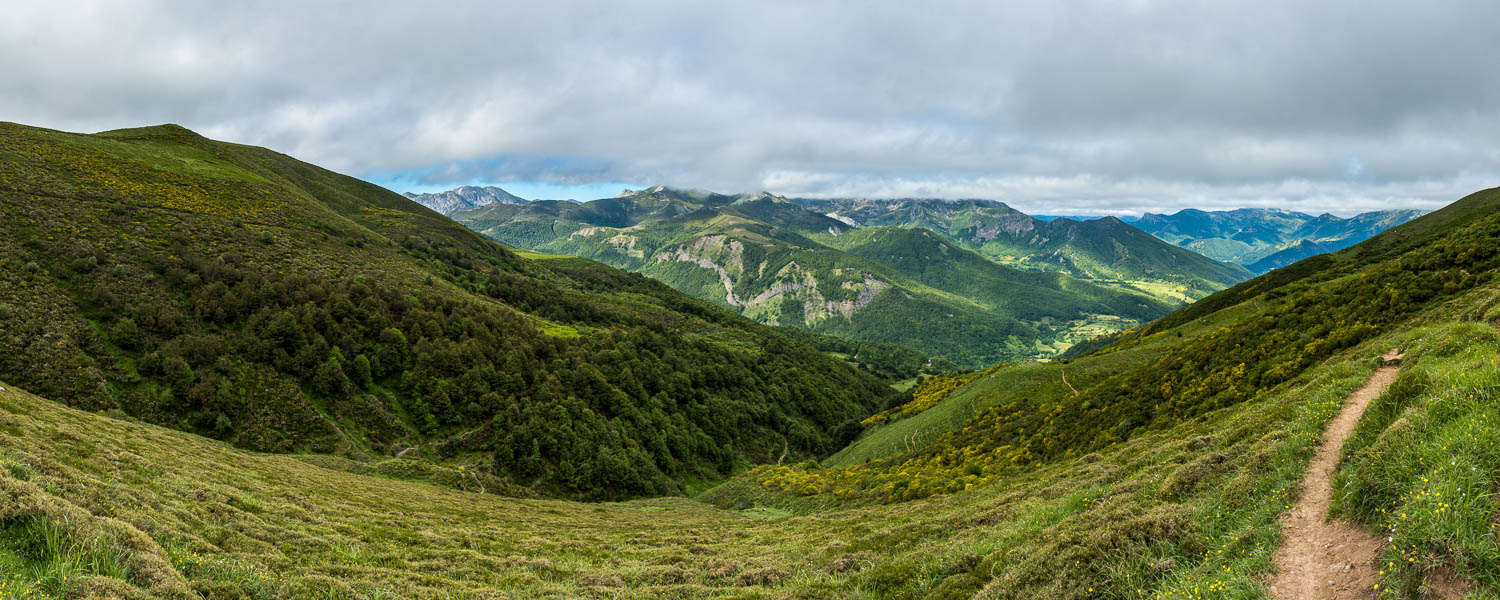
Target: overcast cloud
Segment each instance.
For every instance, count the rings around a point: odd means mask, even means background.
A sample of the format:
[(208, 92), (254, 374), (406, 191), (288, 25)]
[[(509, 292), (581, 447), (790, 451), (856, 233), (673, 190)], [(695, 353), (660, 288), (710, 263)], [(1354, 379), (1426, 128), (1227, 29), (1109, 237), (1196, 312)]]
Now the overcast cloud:
[(798, 195), (985, 197), (1036, 213), (1083, 214), (1269, 206), (1345, 214), (1378, 208), (1434, 208), (1500, 181), (1500, 2), (1266, 1), (1251, 2), (555, 2), (522, 3), (192, 2), (6, 3), (0, 25), (0, 119), (80, 132), (174, 121), (216, 138), (270, 147), (330, 168), (401, 188), (433, 189), (475, 182), (534, 182), (569, 185), (627, 182)]

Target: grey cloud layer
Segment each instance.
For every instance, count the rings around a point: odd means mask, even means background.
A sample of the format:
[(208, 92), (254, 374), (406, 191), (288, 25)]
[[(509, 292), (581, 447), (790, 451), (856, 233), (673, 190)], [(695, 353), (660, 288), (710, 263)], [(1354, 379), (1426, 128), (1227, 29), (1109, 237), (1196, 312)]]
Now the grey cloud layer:
[(429, 180), (506, 179), (661, 182), (731, 191), (765, 189), (790, 194), (990, 196), (1036, 210), (1090, 212), (1272, 204), (1317, 211), (1440, 204), (1500, 180), (1500, 70), (1492, 65), (1500, 52), (1500, 3), (1309, 2), (1272, 0), (1254, 3), (1183, 2), (885, 3), (858, 2), (670, 3), (406, 3), (96, 3), (60, 9), (41, 3), (9, 7), (0, 27), (1, 118), (79, 131), (174, 121), (214, 136), (275, 148), (353, 174), (422, 171)]

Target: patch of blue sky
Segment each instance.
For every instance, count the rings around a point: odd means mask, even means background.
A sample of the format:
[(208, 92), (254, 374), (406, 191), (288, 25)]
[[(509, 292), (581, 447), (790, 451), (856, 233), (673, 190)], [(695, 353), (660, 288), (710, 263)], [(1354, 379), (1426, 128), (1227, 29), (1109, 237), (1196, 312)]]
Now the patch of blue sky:
[(530, 200), (546, 199), (587, 200), (614, 196), (624, 189), (640, 189), (651, 185), (620, 181), (609, 176), (611, 169), (608, 161), (584, 157), (501, 156), (468, 161), (461, 161), (420, 169), (398, 172), (370, 172), (361, 177), (367, 181), (398, 192), (423, 193), (439, 192), (465, 185), (497, 186), (516, 196)]

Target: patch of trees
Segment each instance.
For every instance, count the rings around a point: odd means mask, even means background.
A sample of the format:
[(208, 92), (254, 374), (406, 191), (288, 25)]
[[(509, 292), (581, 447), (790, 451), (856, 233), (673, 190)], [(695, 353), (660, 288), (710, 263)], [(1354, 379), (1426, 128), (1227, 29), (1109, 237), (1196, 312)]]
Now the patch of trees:
[(960, 370), (959, 366), (943, 358), (930, 358), (921, 352), (898, 344), (854, 340), (816, 333), (797, 327), (783, 326), (776, 328), (778, 333), (826, 353), (835, 353), (847, 356), (847, 361), (870, 373), (887, 381), (896, 382), (914, 378), (922, 374), (937, 374)]

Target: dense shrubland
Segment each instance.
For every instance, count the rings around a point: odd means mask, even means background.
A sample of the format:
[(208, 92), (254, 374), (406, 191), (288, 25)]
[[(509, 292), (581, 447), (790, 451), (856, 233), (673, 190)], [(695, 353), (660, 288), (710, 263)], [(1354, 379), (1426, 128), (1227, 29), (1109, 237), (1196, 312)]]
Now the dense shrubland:
[(921, 378), (910, 391), (910, 398), (901, 404), (871, 416), (861, 421), (860, 425), (867, 428), (918, 414), (932, 407), (945, 398), (959, 387), (967, 384), (980, 377), (994, 372), (1007, 366), (1004, 362), (982, 372), (958, 371)]

